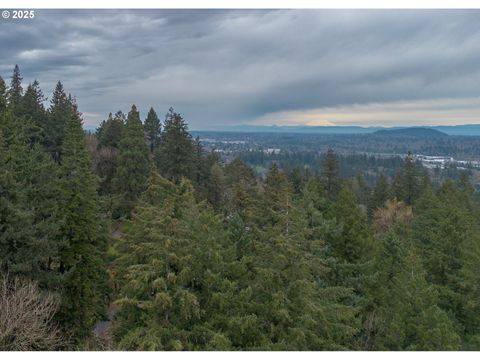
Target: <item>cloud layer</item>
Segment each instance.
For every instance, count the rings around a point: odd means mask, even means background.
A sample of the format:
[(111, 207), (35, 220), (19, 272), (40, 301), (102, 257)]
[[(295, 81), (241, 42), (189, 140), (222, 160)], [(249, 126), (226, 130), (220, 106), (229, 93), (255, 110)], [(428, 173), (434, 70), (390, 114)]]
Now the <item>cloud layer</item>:
[(225, 11), (203, 10), (57, 10), (37, 10), (35, 20), (0, 20), (0, 75), (8, 77), (15, 62), (20, 65), (26, 81), (37, 78), (47, 93), (51, 92), (57, 80), (62, 80), (66, 88), (77, 97), (87, 125), (96, 125), (110, 111), (127, 110), (133, 102), (142, 110), (142, 116), (153, 105), (161, 115), (172, 105), (182, 113), (193, 128), (197, 129), (244, 123), (367, 125), (384, 125), (480, 122), (480, 12), (476, 10), (463, 11), (441, 10), (355, 10), (283, 10), (275, 11), (243, 10)]

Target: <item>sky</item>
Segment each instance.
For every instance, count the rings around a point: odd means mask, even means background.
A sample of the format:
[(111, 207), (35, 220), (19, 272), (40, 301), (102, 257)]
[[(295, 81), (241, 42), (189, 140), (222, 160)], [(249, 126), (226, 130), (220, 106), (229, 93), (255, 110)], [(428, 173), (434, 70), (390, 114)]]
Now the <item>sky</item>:
[(86, 127), (94, 127), (110, 113), (122, 110), (127, 113), (133, 103), (137, 105), (143, 119), (152, 105), (161, 118), (171, 106), (182, 114), (192, 129), (213, 129), (243, 124), (272, 125), (338, 125), (387, 126), (480, 124), (480, 11), (476, 10), (36, 10), (34, 19), (0, 19), (0, 75), (8, 82), (15, 64), (19, 65), (26, 85), (37, 78), (46, 96), (50, 96), (57, 81), (61, 80), (66, 90), (75, 96)]

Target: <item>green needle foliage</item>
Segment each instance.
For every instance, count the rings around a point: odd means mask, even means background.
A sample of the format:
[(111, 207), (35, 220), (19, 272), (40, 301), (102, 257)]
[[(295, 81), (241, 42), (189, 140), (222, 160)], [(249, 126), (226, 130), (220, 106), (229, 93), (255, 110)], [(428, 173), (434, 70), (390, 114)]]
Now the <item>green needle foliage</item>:
[(149, 111), (146, 120), (145, 118), (144, 128), (146, 136), (150, 151), (153, 154), (155, 150), (160, 144), (161, 132), (161, 123), (155, 111), (152, 106)]
[(65, 138), (63, 143), (60, 188), (60, 204), (61, 224), (58, 239), (60, 264), (62, 304), (57, 319), (78, 338), (82, 338), (88, 335), (92, 330), (94, 322), (103, 314), (106, 297), (107, 276), (105, 272), (103, 255), (105, 251), (107, 238), (106, 227), (104, 223), (99, 217), (98, 196), (96, 192), (96, 178), (92, 171), (91, 163), (85, 144), (85, 135), (82, 129), (82, 124), (75, 105), (71, 103), (73, 116), (66, 121)]
[(175, 112), (173, 108), (170, 108), (166, 116), (161, 139), (161, 143), (155, 154), (156, 163), (160, 172), (163, 176), (178, 183), (182, 177), (193, 179), (194, 173), (195, 144), (191, 136), (188, 132), (188, 127), (185, 121), (179, 113)]
[(137, 199), (145, 189), (150, 167), (148, 151), (144, 136), (143, 127), (137, 110), (134, 104), (128, 114), (125, 127), (122, 133), (122, 138), (119, 144), (119, 152), (118, 163), (115, 176), (113, 180), (114, 190), (120, 197), (116, 215), (129, 217)]

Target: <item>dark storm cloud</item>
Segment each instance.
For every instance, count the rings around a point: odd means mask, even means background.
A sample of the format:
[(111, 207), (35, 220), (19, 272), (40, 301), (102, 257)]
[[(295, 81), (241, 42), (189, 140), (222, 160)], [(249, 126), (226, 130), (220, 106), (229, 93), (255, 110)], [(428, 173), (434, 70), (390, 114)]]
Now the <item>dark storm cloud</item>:
[[(60, 11), (38, 10), (34, 20), (0, 20), (0, 73), (7, 78), (15, 62), (20, 65), (26, 81), (37, 78), (46, 92), (50, 92), (57, 80), (62, 80), (66, 88), (77, 96), (80, 108), (84, 112), (87, 123), (96, 123), (110, 111), (125, 110), (134, 102), (144, 113), (152, 105), (162, 114), (171, 105), (184, 114), (193, 128), (257, 121), (292, 123), (315, 122), (315, 116), (327, 113), (334, 119), (338, 115), (354, 117), (349, 109), (361, 107), (363, 123), (368, 123), (368, 111), (380, 111), (387, 112), (390, 104), (400, 116), (407, 108), (412, 121), (427, 114), (415, 111), (419, 106), (448, 107), (448, 112), (461, 106), (473, 109), (463, 117), (475, 122), (478, 96), (480, 92), (480, 12), (475, 10), (465, 11), (443, 11), (425, 10), (403, 11), (293, 10), (271, 11), (246, 10), (228, 11), (202, 10), (176, 10), (100, 11), (96, 10)], [(336, 123), (347, 123), (349, 119), (339, 118)]]

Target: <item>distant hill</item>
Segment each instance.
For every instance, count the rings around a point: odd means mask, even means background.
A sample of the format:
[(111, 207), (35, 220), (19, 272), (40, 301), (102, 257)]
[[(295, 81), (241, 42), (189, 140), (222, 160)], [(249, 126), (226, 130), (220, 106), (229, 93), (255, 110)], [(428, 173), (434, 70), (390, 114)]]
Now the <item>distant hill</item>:
[(479, 136), (480, 134), (480, 125), (470, 124), (465, 124), (467, 125), (463, 125), (441, 126), (433, 126), (431, 127), (435, 129), (443, 132), (449, 135), (472, 136)]
[[(238, 125), (236, 126), (224, 126), (212, 128), (204, 131), (224, 132), (261, 133), (288, 133), (311, 134), (373, 134), (379, 131), (395, 131), (399, 130), (402, 132), (407, 129), (412, 129), (407, 131), (414, 131), (414, 134), (404, 134), (407, 136), (415, 136), (416, 133), (419, 136), (436, 136), (431, 133), (421, 133), (421, 131), (428, 130), (437, 131), (437, 136), (453, 135), (470, 136), (480, 136), (480, 125), (448, 125), (413, 127), (395, 127), (389, 128), (378, 126), (367, 127), (355, 126), (300, 126), (252, 125)], [(197, 131), (202, 132), (202, 130)]]
[(438, 130), (430, 128), (410, 127), (412, 128), (394, 129), (389, 129), (391, 130), (384, 129), (374, 132), (374, 135), (389, 136), (394, 136), (399, 137), (397, 136), (420, 137), (444, 137), (448, 136), (447, 134)]

